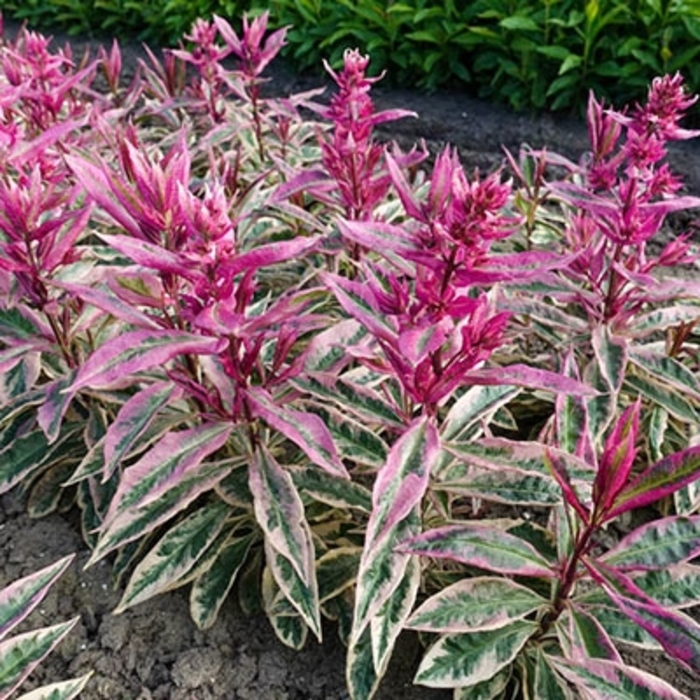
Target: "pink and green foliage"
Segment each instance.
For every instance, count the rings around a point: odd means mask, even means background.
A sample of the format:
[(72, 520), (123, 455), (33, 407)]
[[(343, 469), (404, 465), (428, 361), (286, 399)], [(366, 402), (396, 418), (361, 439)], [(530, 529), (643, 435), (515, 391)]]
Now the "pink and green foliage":
[[(8, 700), (29, 675), (73, 629), (79, 618), (45, 627), (17, 633), (15, 629), (41, 602), (55, 583), (71, 564), (73, 557), (68, 556), (36, 572), (11, 583), (0, 591), (0, 699)], [(18, 700), (37, 700), (41, 698), (52, 698), (56, 700), (70, 700), (78, 696), (88, 682), (91, 674), (87, 674), (81, 677), (44, 686), (23, 694)], [(14, 629), (16, 634), (8, 636)]]
[[(519, 687), (526, 697), (606, 697), (606, 688), (625, 687), (626, 697), (683, 697), (664, 682), (623, 663), (618, 643), (658, 647), (698, 671), (700, 628), (683, 610), (697, 603), (700, 451), (696, 444), (700, 390), (693, 344), (700, 311), (698, 282), (673, 277), (673, 270), (696, 259), (685, 233), (658, 244), (676, 213), (699, 205), (664, 162), (667, 141), (695, 136), (678, 125), (691, 102), (678, 75), (655, 80), (646, 103), (621, 114), (589, 101), (591, 152), (576, 164), (550, 153), (525, 151), (496, 172), (467, 174), (454, 148), (437, 153), (431, 170), (419, 169), (427, 154), (377, 142), (375, 125), (411, 115), (404, 110), (374, 111), (367, 58), (348, 50), (329, 103), (315, 92), (282, 98), (265, 97), (263, 71), (285, 42), (285, 29), (268, 35), (265, 13), (236, 31), (224, 18), (197, 22), (181, 46), (143, 64), (130, 86), (122, 86), (119, 46), (76, 67), (68, 50), (51, 55), (46, 40), (27, 31), (0, 46), (0, 368), (0, 492), (21, 487), (34, 515), (77, 506), (94, 562), (116, 553), (115, 574), (126, 581), (119, 611), (178, 586), (191, 585), (191, 616), (202, 628), (212, 625), (226, 597), (236, 590), (245, 611), (262, 605), (281, 641), (298, 649), (331, 618), (348, 646), (347, 682), (354, 700), (373, 696), (404, 627), (432, 637), (415, 682), (455, 689), (455, 696), (506, 699)], [(625, 531), (631, 511), (645, 524)], [(602, 533), (621, 522), (616, 542)]]

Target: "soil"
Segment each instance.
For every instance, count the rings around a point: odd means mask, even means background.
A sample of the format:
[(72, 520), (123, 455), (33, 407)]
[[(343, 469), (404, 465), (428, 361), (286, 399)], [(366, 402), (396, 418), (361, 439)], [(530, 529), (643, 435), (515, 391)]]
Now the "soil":
[[(31, 520), (14, 494), (0, 496), (0, 587), (73, 551), (77, 559), (29, 621), (30, 626), (44, 625), (79, 616), (81, 622), (32, 677), (25, 688), (94, 671), (94, 677), (80, 697), (87, 700), (339, 700), (348, 698), (344, 680), (344, 651), (332, 626), (326, 628), (323, 646), (310, 641), (300, 653), (281, 646), (265, 618), (244, 618), (230, 601), (214, 628), (202, 633), (190, 621), (186, 591), (174, 591), (116, 616), (111, 613), (121, 596), (113, 588), (108, 562), (83, 570), (88, 554), (71, 514)], [(490, 171), (504, 162), (503, 146), (516, 153), (522, 144), (554, 151), (576, 160), (587, 150), (585, 123), (573, 117), (518, 113), (455, 91), (427, 94), (384, 87), (381, 83), (372, 91), (378, 109), (400, 107), (414, 110), (418, 116), (385, 126), (381, 138), (397, 139), (405, 148), (423, 138), (433, 154), (449, 143), (457, 147), (467, 169)], [(378, 700), (448, 700), (451, 692), (413, 686), (411, 680), (421, 652), (415, 637), (403, 637), (377, 696)], [(700, 680), (660, 654), (629, 651), (634, 662), (669, 681), (692, 698), (700, 698)], [(689, 193), (700, 195), (700, 145), (690, 142), (672, 150), (671, 163), (685, 179)], [(322, 76), (297, 75), (283, 64), (272, 65), (272, 90), (284, 95), (324, 84)], [(76, 57), (96, 42), (53, 32), (56, 47), (70, 41)], [(121, 43), (126, 73), (132, 71), (143, 50), (137, 43)], [(5, 21), (6, 36), (13, 37), (19, 25)]]

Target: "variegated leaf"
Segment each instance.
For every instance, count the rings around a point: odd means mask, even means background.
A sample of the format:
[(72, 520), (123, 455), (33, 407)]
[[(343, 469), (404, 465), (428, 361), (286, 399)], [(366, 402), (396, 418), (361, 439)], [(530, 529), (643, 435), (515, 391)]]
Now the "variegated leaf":
[(497, 629), (526, 616), (543, 606), (547, 605), (548, 601), (530, 589), (505, 578), (489, 577), (479, 577), (460, 581), (447, 587), (424, 602), (411, 616), (406, 626), (413, 629), (430, 632), (453, 634)]
[(367, 528), (367, 534), (364, 558), (370, 558), (374, 547), (380, 544), (394, 529), (420, 502), (427, 488), (432, 466), (439, 456), (440, 446), (439, 438), (435, 425), (430, 419), (422, 418), (414, 422), (394, 445), (390, 452), (386, 462), (377, 475), (373, 491), (373, 505), (372, 512)]
[(582, 606), (587, 613), (598, 621), (612, 640), (625, 643), (641, 649), (657, 651), (661, 651), (662, 647), (646, 630), (608, 602), (607, 604), (600, 604)]
[(159, 382), (146, 387), (126, 401), (109, 427), (105, 439), (103, 453), (104, 458), (103, 479), (108, 479), (120, 462), (128, 453), (136, 441), (151, 423), (159, 410), (170, 403), (176, 401), (183, 392), (169, 382)]
[(304, 645), (308, 636), (308, 627), (295, 608), (277, 584), (274, 574), (270, 568), (266, 568), (263, 575), (261, 588), (265, 611), (269, 621), (279, 640), (288, 647), (297, 650), (301, 649)]
[(318, 588), (315, 570), (315, 555), (310, 527), (306, 519), (301, 499), (288, 472), (280, 466), (266, 448), (260, 447), (250, 465), (249, 474), (250, 489), (253, 495), (256, 518), (265, 535), (267, 562), (273, 573), (280, 588), (296, 608), (319, 639), (321, 634), (320, 624)]
[(700, 566), (692, 564), (680, 564), (665, 567), (658, 570), (645, 571), (632, 575), (632, 581), (645, 593), (664, 607), (681, 609), (697, 606), (700, 588)]
[(575, 663), (550, 657), (550, 663), (571, 683), (582, 691), (592, 700), (691, 700), (686, 696), (661, 679), (637, 668), (620, 663), (598, 659), (591, 659), (584, 662)]
[(276, 550), (272, 546), (266, 538), (265, 545), (266, 562), (277, 586), (280, 590), (284, 600), (299, 616), (321, 642), (322, 636), (320, 613), (320, 606), (317, 585), (315, 577), (310, 585), (303, 581), (290, 561)]
[(453, 695), (453, 700), (506, 700), (506, 691), (512, 676), (512, 664), (504, 668), (489, 679), (470, 686), (455, 688)]
[(543, 653), (542, 648), (538, 646), (527, 658), (529, 672), (526, 678), (528, 700), (576, 700), (568, 684), (549, 662), (547, 655)]
[(692, 404), (685, 397), (678, 393), (668, 391), (668, 387), (653, 379), (636, 374), (628, 373), (625, 378), (625, 385), (634, 392), (646, 396), (652, 403), (657, 404), (665, 409), (671, 414), (683, 421), (690, 422), (694, 424), (700, 422), (700, 416)]
[(694, 400), (700, 399), (700, 382), (693, 371), (674, 358), (651, 349), (641, 348), (630, 352), (629, 359), (643, 371), (677, 392), (686, 394)]
[(45, 596), (51, 587), (66, 570), (74, 559), (74, 555), (69, 555), (42, 569), (12, 583), (0, 591), (0, 641), (4, 638), (13, 628), (26, 618)]
[(69, 621), (31, 631), (3, 640), (0, 644), (0, 698), (7, 698), (72, 629), (78, 622), (80, 618), (76, 617)]
[(376, 424), (387, 428), (402, 429), (406, 427), (397, 414), (395, 408), (382, 396), (380, 392), (359, 382), (352, 381), (346, 377), (327, 377), (323, 375), (314, 375), (293, 380), (293, 384), (300, 390), (318, 399), (324, 404), (336, 405), (339, 409), (370, 425)]
[(344, 479), (340, 479), (313, 467), (302, 467), (289, 470), (297, 487), (307, 493), (313, 498), (318, 501), (337, 508), (348, 508), (370, 513), (372, 509), (372, 499), (371, 494), (363, 485)]
[(220, 502), (206, 504), (169, 529), (168, 531), (138, 564), (130, 579), (114, 613), (118, 614), (162, 592), (176, 587), (180, 581), (198, 562), (223, 528), (227, 514), (230, 510), (227, 504)]
[(92, 671), (82, 676), (74, 679), (54, 683), (37, 688), (20, 696), (15, 700), (71, 700), (79, 695), (85, 688), (92, 676)]
[(629, 483), (619, 494), (615, 500), (607, 516), (610, 520), (622, 513), (654, 503), (696, 480), (700, 477), (700, 446), (695, 446), (666, 457), (651, 465)]
[(389, 448), (385, 441), (377, 434), (377, 430), (369, 427), (358, 420), (342, 414), (339, 410), (333, 408), (313, 406), (311, 411), (320, 417), (326, 426), (341, 457), (351, 461), (356, 464), (367, 466), (376, 469), (380, 468), (386, 460)]
[(501, 407), (506, 404), (522, 391), (519, 387), (504, 385), (496, 385), (494, 386), (478, 386), (470, 387), (452, 406), (442, 422), (441, 436), (443, 441), (458, 441), (462, 439), (472, 426), (482, 421), (487, 420)]
[(594, 327), (592, 334), (592, 345), (600, 372), (611, 394), (616, 397), (621, 388), (624, 379), (628, 353), (628, 342), (626, 338), (621, 336), (613, 336), (607, 324)]
[(442, 527), (434, 529), (401, 543), (397, 551), (453, 561), (499, 573), (533, 577), (552, 578), (555, 574), (556, 562), (550, 562), (528, 542), (501, 529), (496, 525), (484, 520)]
[(371, 700), (377, 689), (381, 678), (377, 672), (374, 663), (370, 626), (366, 626), (359, 636), (350, 639), (346, 663), (346, 683), (352, 700)]
[(437, 482), (434, 487), (436, 491), (445, 491), (452, 494), (460, 494), (493, 502), (526, 506), (552, 506), (561, 502), (561, 491), (556, 481), (549, 477), (523, 473), (515, 470), (485, 470), (476, 468), (467, 470), (462, 478)]
[(327, 428), (318, 416), (284, 407), (275, 402), (269, 394), (261, 388), (253, 387), (248, 390), (248, 399), (256, 415), (303, 450), (312, 462), (337, 477), (344, 478), (350, 478), (339, 456), (331, 436)]
[(197, 428), (168, 434), (162, 439), (136, 463), (125, 470), (104, 521), (98, 542), (88, 564), (93, 564), (112, 550), (152, 531), (175, 514), (183, 510), (199, 495), (212, 488), (227, 472), (230, 466), (226, 463), (205, 463), (205, 459), (218, 450), (226, 441), (231, 430), (230, 426), (218, 424), (206, 424)]
[(208, 629), (214, 624), (222, 605), (232, 588), (254, 542), (256, 537), (252, 534), (238, 535), (232, 532), (223, 542), (221, 546), (212, 557), (210, 564), (205, 570), (199, 574), (193, 583), (190, 595), (190, 613), (193, 620), (200, 629)]
[(29, 479), (58, 455), (67, 453), (79, 429), (73, 425), (66, 428), (57, 440), (49, 444), (43, 430), (32, 430), (16, 438), (0, 451), (0, 494), (8, 491), (20, 482), (28, 483)]
[(620, 655), (606, 631), (594, 615), (589, 614), (586, 610), (572, 602), (564, 611), (555, 624), (558, 639), (566, 657), (574, 661), (579, 661), (591, 658), (602, 658), (614, 661), (621, 661)]
[(634, 530), (623, 538), (599, 559), (621, 571), (653, 569), (663, 569), (669, 566), (689, 561), (700, 554), (700, 516), (685, 517), (681, 516), (672, 516), (650, 522)]
[[(551, 478), (551, 473), (548, 466), (548, 457), (554, 455), (558, 457), (573, 481), (592, 484), (596, 472), (594, 468), (579, 458), (565, 451), (554, 448), (539, 442), (510, 440), (503, 438), (484, 438), (475, 443), (446, 443), (443, 447), (468, 464), (498, 471), (502, 469), (517, 470), (523, 474), (533, 474)], [(442, 475), (447, 480), (459, 474), (459, 468)]]
[(104, 344), (89, 357), (80, 369), (70, 389), (73, 394), (84, 387), (101, 388), (107, 387), (130, 375), (157, 367), (161, 367), (174, 358), (187, 354), (216, 354), (224, 349), (227, 341), (174, 330), (139, 330), (124, 333)]
[(455, 688), (474, 685), (489, 680), (512, 662), (538, 628), (537, 623), (520, 620), (495, 630), (443, 636), (424, 655), (414, 680), (417, 684), (440, 688)]
[(349, 545), (329, 550), (316, 561), (316, 570), (319, 589), (319, 596), (322, 604), (328, 600), (337, 596), (355, 583), (359, 567), (362, 551), (359, 547)]
[(386, 671), (395, 643), (409, 616), (417, 595), (421, 579), (421, 567), (417, 558), (411, 558), (407, 563), (403, 577), (390, 596), (370, 621), (370, 627), (373, 661), (377, 675), (381, 678)]

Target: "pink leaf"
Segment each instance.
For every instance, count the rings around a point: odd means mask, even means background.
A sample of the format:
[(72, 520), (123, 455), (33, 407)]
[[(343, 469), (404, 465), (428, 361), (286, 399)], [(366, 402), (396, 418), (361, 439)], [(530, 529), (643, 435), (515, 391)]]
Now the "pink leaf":
[(227, 341), (223, 339), (204, 337), (183, 331), (169, 330), (139, 330), (125, 333), (107, 342), (91, 355), (81, 368), (69, 391), (74, 393), (83, 387), (104, 388), (129, 376), (142, 371), (162, 366), (178, 356), (189, 354), (215, 354), (220, 352), (226, 347)]
[(332, 438), (329, 431), (319, 417), (312, 414), (290, 409), (276, 403), (270, 394), (260, 387), (250, 387), (247, 396), (253, 409), (254, 413), (302, 449), (313, 462), (335, 476), (343, 478), (350, 478), (338, 455)]

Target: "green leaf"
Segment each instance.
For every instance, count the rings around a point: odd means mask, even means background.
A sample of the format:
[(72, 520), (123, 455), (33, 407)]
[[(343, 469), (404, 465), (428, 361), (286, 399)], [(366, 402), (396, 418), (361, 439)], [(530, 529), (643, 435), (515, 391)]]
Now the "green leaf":
[(134, 571), (114, 612), (118, 614), (164, 591), (177, 587), (179, 581), (189, 573), (223, 528), (230, 506), (221, 502), (207, 503), (170, 528), (167, 532), (140, 562)]
[(444, 635), (430, 648), (423, 658), (414, 680), (417, 684), (440, 688), (455, 688), (474, 685), (489, 680), (513, 661), (531, 636), (537, 631), (538, 627), (536, 623), (521, 620), (495, 630), (466, 634)]
[(199, 575), (193, 583), (190, 595), (190, 613), (193, 620), (200, 629), (209, 629), (216, 620), (219, 611), (235, 582), (238, 575), (247, 558), (255, 538), (254, 534), (242, 535), (231, 533), (212, 557), (209, 567)]
[(539, 608), (547, 605), (548, 601), (526, 587), (505, 578), (491, 577), (479, 577), (463, 580), (449, 586), (430, 598), (415, 611), (406, 624), (408, 628), (430, 632), (454, 634), (497, 629), (525, 617)]

